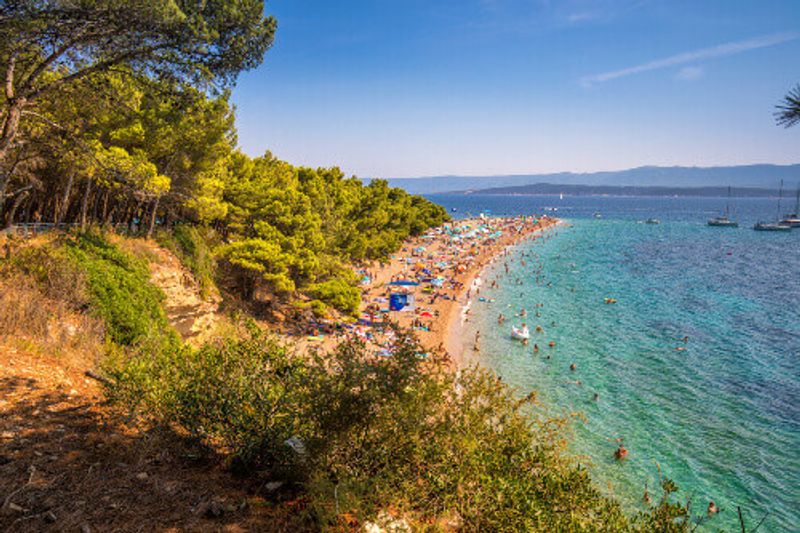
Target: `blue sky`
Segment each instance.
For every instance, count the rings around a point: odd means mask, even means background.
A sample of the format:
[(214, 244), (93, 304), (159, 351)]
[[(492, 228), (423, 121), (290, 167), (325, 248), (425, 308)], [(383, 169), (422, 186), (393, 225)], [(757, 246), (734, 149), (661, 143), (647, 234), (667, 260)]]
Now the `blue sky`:
[(293, 164), (336, 167), (364, 177), (408, 177), (449, 174), (468, 175), (610, 170), (645, 165), (711, 166), (756, 163), (794, 163), (800, 161), (800, 127), (787, 130), (776, 126), (772, 115), (777, 101), (800, 80), (800, 1), (553, 0), (267, 0), (266, 10), (278, 18), (277, 40), (260, 68), (242, 75), (234, 92), (240, 145), (250, 156), (269, 151)]

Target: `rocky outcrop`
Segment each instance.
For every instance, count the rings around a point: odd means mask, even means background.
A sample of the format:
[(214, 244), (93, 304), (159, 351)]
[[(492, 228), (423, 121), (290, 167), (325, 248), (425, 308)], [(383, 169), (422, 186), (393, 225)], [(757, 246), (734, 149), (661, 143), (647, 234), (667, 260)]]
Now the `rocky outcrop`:
[(177, 257), (167, 250), (159, 247), (154, 247), (152, 251), (157, 260), (149, 262), (152, 274), (151, 281), (163, 291), (166, 297), (164, 307), (171, 324), (185, 340), (193, 344), (199, 343), (205, 340), (219, 322), (221, 318), (219, 310), (221, 298), (215, 290), (207, 297), (203, 296), (201, 288), (190, 271), (183, 266)]

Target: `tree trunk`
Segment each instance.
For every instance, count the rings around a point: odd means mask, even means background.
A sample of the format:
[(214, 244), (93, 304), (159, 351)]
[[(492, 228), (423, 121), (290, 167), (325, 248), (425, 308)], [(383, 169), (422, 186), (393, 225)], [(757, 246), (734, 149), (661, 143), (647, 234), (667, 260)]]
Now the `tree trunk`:
[(14, 222), (14, 217), (17, 210), (24, 200), (28, 195), (28, 191), (18, 194), (6, 216), (6, 220), (5, 222), (4, 229), (9, 228)]
[(155, 199), (150, 217), (148, 229), (146, 236), (147, 240), (151, 238), (153, 233), (160, 199), (160, 196)]
[(87, 179), (86, 187), (84, 193), (81, 206), (80, 227), (82, 232), (86, 230), (87, 222), (88, 201), (91, 191), (92, 179)]
[(109, 191), (107, 190), (103, 193), (102, 208), (102, 213), (101, 217), (105, 225), (109, 224), (110, 219), (108, 216), (108, 207)]
[(68, 209), (69, 205), (69, 200), (75, 176), (75, 171), (70, 172), (63, 196), (60, 203), (57, 206), (57, 210), (54, 222), (57, 228), (61, 224)]
[(10, 180), (10, 173), (2, 172), (0, 170), (0, 215), (2, 215), (4, 203), (5, 203), (7, 186)]
[(0, 164), (4, 161), (10, 150), (17, 133), (21, 114), (26, 104), (26, 98), (11, 98), (8, 102), (6, 112), (6, 117), (3, 123), (2, 130), (0, 130)]

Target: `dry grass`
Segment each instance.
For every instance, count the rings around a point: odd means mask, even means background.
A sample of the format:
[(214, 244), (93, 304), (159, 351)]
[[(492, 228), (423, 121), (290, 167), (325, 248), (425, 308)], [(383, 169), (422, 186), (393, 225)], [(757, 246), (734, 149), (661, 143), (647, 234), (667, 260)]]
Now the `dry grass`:
[(103, 349), (104, 330), (102, 321), (77, 310), (67, 301), (47, 296), (36, 282), (24, 275), (13, 275), (0, 281), (0, 337), (7, 342), (23, 344), (26, 348), (53, 355), (62, 356), (73, 354), (101, 354)]
[(165, 259), (164, 255), (158, 252), (159, 246), (155, 241), (142, 238), (124, 237), (114, 234), (107, 235), (109, 241), (117, 246), (124, 251), (137, 258), (153, 264), (162, 264)]

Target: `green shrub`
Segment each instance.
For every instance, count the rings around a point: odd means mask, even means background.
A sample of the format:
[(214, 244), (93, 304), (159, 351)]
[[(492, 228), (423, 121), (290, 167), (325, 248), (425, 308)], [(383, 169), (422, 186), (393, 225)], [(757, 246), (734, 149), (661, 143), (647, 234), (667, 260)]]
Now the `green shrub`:
[[(529, 396), (519, 401), (515, 393), (485, 369), (473, 368), (454, 374), (421, 357), (419, 348), (400, 331), (397, 349), (392, 357), (375, 357), (359, 342), (344, 343), (331, 353), (299, 357), (254, 328), (247, 334), (193, 351), (142, 353), (111, 370), (110, 395), (157, 422), (171, 424), (236, 458), (237, 462), (282, 480), (293, 479), (304, 487), (310, 514), (322, 529), (337, 524), (344, 513), (366, 521), (389, 507), (422, 524), (457, 515), (465, 531), (563, 531), (686, 530), (685, 508), (677, 504), (659, 505), (630, 521), (615, 501), (599, 493), (586, 470), (573, 463), (563, 452), (563, 420), (543, 418)], [(301, 453), (285, 444), (293, 438), (304, 445)]]
[(334, 278), (323, 282), (315, 284), (309, 287), (306, 291), (310, 296), (342, 312), (352, 315), (357, 315), (361, 299), (361, 291), (350, 280), (339, 278)]
[(91, 306), (94, 313), (105, 321), (108, 337), (115, 343), (126, 346), (155, 340), (160, 344), (178, 343), (178, 337), (169, 325), (162, 304), (164, 297), (162, 292), (150, 282), (150, 273), (146, 263), (123, 252), (99, 234), (82, 234), (64, 240), (64, 253), (85, 276)]

